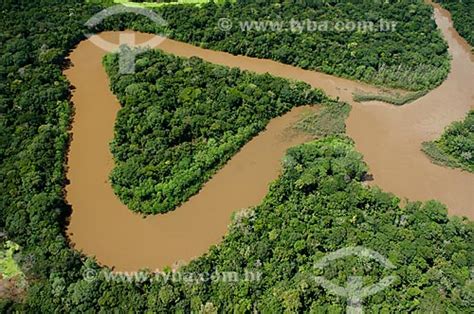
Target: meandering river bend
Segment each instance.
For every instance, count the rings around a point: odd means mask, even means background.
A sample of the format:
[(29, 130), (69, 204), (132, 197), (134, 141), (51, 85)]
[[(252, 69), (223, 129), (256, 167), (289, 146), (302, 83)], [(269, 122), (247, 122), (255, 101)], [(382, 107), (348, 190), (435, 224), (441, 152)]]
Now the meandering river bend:
[[(144, 218), (130, 211), (115, 195), (108, 179), (114, 164), (109, 145), (113, 137), (113, 128), (120, 105), (110, 90), (107, 76), (101, 64), (101, 60), (105, 52), (88, 40), (84, 40), (69, 54), (72, 65), (65, 74), (73, 86), (72, 100), (75, 110), (67, 173), (70, 184), (66, 187), (67, 199), (73, 209), (67, 233), (75, 248), (90, 256), (95, 256), (100, 263), (112, 267), (116, 270), (161, 269), (181, 261), (186, 262), (205, 253), (211, 245), (218, 244), (226, 232), (233, 211), (259, 204), (267, 192), (268, 184), (279, 176), (280, 162), (287, 148), (308, 140), (307, 136), (290, 132), (290, 127), (299, 117), (302, 111), (318, 109), (306, 107), (295, 108), (284, 116), (273, 119), (264, 131), (244, 146), (233, 158), (206, 183), (199, 193), (177, 209), (166, 214)], [(347, 121), (347, 134), (355, 140), (357, 150), (362, 153), (374, 177), (373, 183), (385, 190), (413, 200), (437, 199), (446, 204), (451, 215), (464, 215), (474, 219), (474, 175), (460, 170), (445, 168), (432, 164), (420, 150), (421, 142), (438, 137), (447, 124), (462, 119), (474, 103), (474, 65), (469, 47), (453, 29), (449, 14), (435, 5), (435, 18), (439, 28), (447, 41), (452, 59), (452, 70), (445, 82), (427, 95), (410, 104), (400, 107), (377, 102), (361, 104), (352, 102), (352, 92), (359, 90), (377, 92), (377, 88), (368, 85), (267, 60), (232, 55), (200, 48), (188, 44), (166, 39), (156, 48), (183, 57), (197, 56), (212, 63), (303, 81), (323, 90), (329, 95), (351, 103), (352, 111)], [(110, 42), (118, 42), (119, 32), (106, 32), (99, 35)], [(152, 38), (150, 34), (135, 33), (138, 44)]]

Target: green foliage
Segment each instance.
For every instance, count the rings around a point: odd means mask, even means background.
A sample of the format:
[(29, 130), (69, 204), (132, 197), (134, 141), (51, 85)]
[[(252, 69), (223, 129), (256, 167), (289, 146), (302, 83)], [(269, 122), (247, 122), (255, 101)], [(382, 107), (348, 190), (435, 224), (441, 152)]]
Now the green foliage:
[(18, 264), (22, 259), (20, 246), (12, 241), (7, 240), (0, 244), (0, 312), (4, 313), (3, 308), (6, 308), (16, 300), (19, 301), (24, 294), (28, 287), (27, 277)]
[[(358, 181), (366, 168), (346, 140), (332, 139), (306, 145), (292, 151), (287, 159), (283, 176), (274, 184), (266, 200), (236, 223), (222, 244), (186, 267), (187, 271), (205, 272), (250, 269), (262, 270), (262, 278), (259, 282), (219, 283), (166, 283), (149, 280), (140, 283), (104, 280), (87, 281), (82, 277), (86, 270), (101, 270), (97, 264), (83, 258), (68, 245), (64, 232), (70, 209), (64, 200), (63, 188), (66, 183), (64, 168), (71, 111), (69, 85), (61, 73), (68, 51), (83, 39), (85, 21), (102, 8), (93, 4), (72, 0), (3, 0), (0, 4), (2, 15), (0, 33), (0, 228), (5, 230), (9, 238), (22, 247), (22, 255), (32, 256), (32, 267), (26, 275), (33, 279), (24, 304), (0, 300), (0, 312), (146, 312), (224, 311), (251, 312), (255, 309), (276, 313), (284, 308), (303, 311), (344, 311), (344, 300), (328, 294), (322, 289), (303, 279), (314, 262), (324, 254), (348, 245), (360, 244), (381, 252), (396, 265), (400, 281), (384, 294), (376, 294), (365, 304), (369, 311), (470, 312), (474, 294), (468, 271), (473, 267), (473, 224), (457, 218), (448, 218), (442, 206), (433, 202), (398, 208), (397, 199), (374, 189), (363, 188)], [(323, 5), (315, 4), (319, 11), (350, 16), (364, 11), (369, 15), (404, 20), (399, 39), (395, 34), (360, 34), (355, 59), (346, 54), (347, 34), (331, 35), (322, 41), (308, 34), (293, 39), (288, 36), (222, 34), (214, 29), (218, 17), (228, 14), (251, 18), (282, 13), (277, 7), (260, 2), (240, 1), (233, 10), (222, 9), (209, 4), (202, 11), (190, 6), (163, 8), (174, 38), (205, 44), (232, 52), (271, 58), (348, 77), (362, 77), (366, 74), (354, 74), (357, 68), (361, 73), (377, 71), (379, 57), (384, 64), (405, 64), (410, 67), (426, 62), (441, 68), (446, 66), (446, 50), (429, 17), (430, 10), (417, 1), (407, 7), (403, 4), (380, 8), (385, 4), (363, 5), (329, 2)], [(134, 28), (146, 31), (158, 31), (145, 18), (127, 15), (107, 19), (98, 30)], [(298, 16), (303, 12), (315, 12), (309, 4), (284, 2), (279, 7)], [(353, 263), (350, 259), (347, 265), (334, 264), (330, 275), (343, 282)], [(363, 272), (371, 280), (384, 273), (374, 268)], [(195, 93), (183, 93), (182, 98), (195, 97)], [(303, 39), (312, 39), (304, 46)]]
[(327, 100), (323, 102), (318, 111), (314, 111), (305, 115), (295, 124), (294, 128), (307, 133), (315, 137), (324, 137), (324, 136), (341, 134), (345, 133), (345, 121), (349, 114), (351, 109), (350, 104)]
[[(157, 276), (144, 273), (146, 280), (106, 280), (111, 277), (105, 272), (93, 281), (80, 280), (68, 285), (57, 276), (32, 292), (27, 306), (47, 311), (58, 307), (65, 311), (83, 311), (106, 312), (121, 311), (180, 312), (201, 311), (209, 313), (224, 312), (254, 312), (280, 313), (286, 311), (308, 312), (345, 311), (346, 300), (328, 292), (314, 280), (314, 276), (323, 276), (337, 285), (345, 286), (349, 276), (362, 276), (364, 286), (377, 283), (386, 276), (396, 276), (395, 282), (383, 291), (364, 299), (364, 307), (367, 312), (468, 312), (472, 306), (473, 287), (469, 272), (474, 265), (474, 223), (456, 217), (449, 218), (445, 207), (437, 202), (412, 203), (400, 208), (398, 198), (374, 188), (367, 188), (361, 182), (367, 170), (360, 154), (355, 151), (349, 138), (330, 137), (290, 149), (284, 161), (284, 169), (280, 178), (271, 185), (269, 193), (259, 206), (236, 214), (227, 235), (222, 243), (180, 270), (184, 274), (212, 274), (218, 272), (236, 272), (241, 280), (230, 282), (219, 280), (188, 282), (181, 280), (156, 280)], [(322, 270), (315, 270), (314, 265), (324, 256), (339, 249), (354, 246), (363, 246), (378, 252), (389, 260), (396, 268), (388, 270), (375, 261), (362, 257), (352, 256), (336, 260)], [(259, 277), (244, 277), (246, 272), (260, 273)], [(58, 304), (51, 303), (53, 290)], [(82, 270), (95, 268), (90, 263)]]
[(472, 46), (474, 46), (474, 0), (434, 0), (439, 3), (451, 13), (454, 25), (459, 34), (465, 38), (468, 43)]
[(354, 101), (358, 102), (377, 101), (381, 101), (395, 105), (400, 106), (414, 101), (419, 98), (424, 96), (429, 91), (425, 90), (425, 91), (412, 92), (401, 95), (396, 93), (392, 93), (370, 94), (358, 92), (354, 93), (353, 96)]
[[(0, 25), (0, 107), (0, 230), (5, 231), (9, 239), (22, 247), (22, 257), (31, 256), (31, 267), (25, 275), (33, 277), (34, 281), (48, 280), (51, 273), (60, 274), (69, 280), (77, 276), (77, 268), (81, 263), (78, 252), (69, 247), (63, 232), (70, 209), (64, 199), (63, 189), (66, 182), (64, 165), (69, 138), (68, 132), (71, 114), (69, 84), (61, 72), (68, 50), (84, 38), (83, 31), (83, 23), (101, 8), (82, 4), (77, 1), (42, 1), (40, 6), (39, 2), (6, 0), (1, 2), (2, 21)], [(23, 271), (24, 261), (19, 260), (19, 265)]]
[[(168, 6), (157, 9), (168, 23), (165, 33), (172, 38), (182, 41), (189, 42), (208, 48), (225, 51), (235, 54), (271, 59), (305, 68), (376, 84), (413, 90), (431, 89), (443, 81), (449, 70), (447, 47), (436, 28), (435, 22), (431, 18), (433, 9), (421, 0), (383, 1), (240, 1), (218, 5), (212, 3), (204, 4), (200, 8), (189, 6)], [(326, 31), (313, 31), (293, 32), (283, 30), (289, 26), (284, 24), (282, 31), (259, 31), (246, 31), (241, 28), (246, 21), (273, 21), (287, 23), (293, 19), (300, 21), (365, 21), (377, 23), (381, 20), (396, 21), (397, 25), (394, 31), (360, 31), (348, 32)], [(233, 27), (226, 33), (217, 27), (220, 18), (230, 19)]]
[(2, 277), (7, 279), (10, 278), (23, 275), (21, 270), (17, 264), (14, 258), (14, 253), (20, 249), (19, 245), (10, 241), (6, 241), (0, 251), (0, 273)]
[(427, 142), (423, 143), (422, 149), (430, 158), (434, 162), (441, 165), (445, 165), (451, 167), (458, 167), (471, 172), (474, 172), (474, 110), (471, 110), (463, 121), (459, 121), (455, 122), (449, 126), (438, 140), (431, 142)]
[(124, 203), (133, 210), (148, 214), (162, 213), (171, 210), (197, 192), (205, 182), (251, 138), (264, 129), (269, 120), (286, 112), (295, 106), (320, 103), (325, 97), (322, 92), (311, 89), (309, 85), (264, 75), (258, 75), (243, 71), (213, 65), (196, 58), (185, 59), (165, 54), (159, 51), (150, 51), (138, 56), (136, 63), (136, 72), (130, 76), (119, 74), (118, 55), (110, 55), (103, 61), (110, 77), (112, 90), (118, 97), (123, 107), (118, 114), (115, 130), (115, 137), (111, 147), (117, 164), (111, 175), (113, 187)]
[[(161, 33), (171, 38), (209, 48), (247, 56), (270, 59), (304, 68), (379, 85), (418, 91), (431, 89), (440, 84), (446, 77), (449, 71), (449, 61), (446, 44), (443, 40), (432, 18), (432, 7), (420, 0), (358, 1), (327, 1), (323, 0), (309, 1), (292, 0), (256, 1), (241, 1), (220, 3), (211, 2), (198, 5), (168, 5), (154, 8), (169, 24), (165, 27), (159, 27), (147, 19), (134, 16), (123, 16), (111, 18), (103, 25), (107, 28), (119, 29), (130, 28), (139, 31)], [(362, 21), (376, 25), (382, 20), (398, 22), (394, 31), (311, 31), (293, 32), (290, 25), (292, 19), (302, 23), (307, 21), (335, 23), (341, 21)], [(259, 27), (268, 31), (248, 30), (248, 25), (254, 21), (264, 24), (269, 21), (276, 23), (273, 27), (265, 26)], [(220, 18), (229, 19), (233, 27), (226, 32), (218, 28)]]
[[(149, 8), (158, 7), (166, 5), (189, 4), (195, 4), (199, 5), (200, 4), (209, 2), (209, 0), (136, 0), (132, 1), (124, 0), (113, 0), (114, 3), (118, 4), (122, 4), (126, 6), (134, 7), (138, 7)], [(214, 2), (222, 2), (224, 1), (217, 0)], [(105, 2), (107, 2), (112, 0), (108, 0)]]

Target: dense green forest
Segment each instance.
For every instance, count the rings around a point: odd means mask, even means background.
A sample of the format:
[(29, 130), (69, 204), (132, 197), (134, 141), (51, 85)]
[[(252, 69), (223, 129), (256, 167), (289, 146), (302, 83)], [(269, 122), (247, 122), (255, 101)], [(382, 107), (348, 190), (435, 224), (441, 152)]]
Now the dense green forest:
[[(207, 48), (255, 57), (271, 59), (304, 68), (316, 70), (335, 75), (368, 82), (373, 84), (419, 91), (433, 88), (442, 82), (449, 71), (447, 46), (438, 31), (432, 16), (432, 8), (421, 0), (357, 1), (338, 1), (334, 0), (305, 1), (297, 0), (277, 1), (261, 0), (255, 1), (242, 0), (223, 4), (207, 3), (197, 6), (193, 5), (165, 6), (153, 9), (161, 15), (169, 24), (165, 27), (159, 27), (148, 20), (138, 19), (139, 22), (131, 22), (127, 18), (111, 19), (108, 28), (127, 27), (140, 31), (162, 33), (174, 39), (195, 44)], [(317, 22), (321, 25), (334, 25), (338, 22), (373, 23), (375, 31), (338, 31), (330, 27), (315, 31), (307, 27), (307, 21)], [(396, 28), (390, 31), (378, 31), (380, 21), (396, 21)], [(298, 20), (305, 31), (300, 32), (291, 30), (291, 20)], [(233, 26), (227, 30), (219, 29), (219, 22), (223, 17)], [(113, 6), (113, 1), (100, 1), (105, 4)], [(257, 27), (254, 22), (261, 23)], [(254, 23), (251, 30), (249, 24)]]
[[(69, 137), (68, 130), (72, 113), (69, 84), (60, 71), (67, 66), (66, 55), (84, 36), (84, 22), (102, 8), (97, 5), (71, 0), (3, 0), (0, 5), (2, 16), (0, 28), (0, 230), (22, 247), (18, 262), (31, 285), (22, 303), (0, 300), (0, 311), (44, 312), (125, 311), (163, 311), (218, 308), (223, 311), (234, 305), (236, 310), (269, 309), (345, 311), (345, 300), (334, 296), (305, 278), (315, 261), (324, 254), (349, 245), (362, 245), (380, 252), (394, 262), (399, 280), (383, 293), (370, 297), (363, 305), (370, 311), (406, 311), (410, 310), (467, 312), (473, 307), (473, 284), (468, 271), (473, 267), (473, 224), (454, 217), (448, 219), (445, 208), (437, 203), (414, 204), (401, 208), (397, 206), (398, 199), (375, 189), (367, 189), (359, 182), (366, 170), (347, 139), (332, 138), (295, 148), (288, 155), (283, 176), (274, 183), (269, 194), (262, 204), (243, 215), (236, 215), (234, 226), (222, 244), (186, 267), (183, 271), (200, 272), (252, 269), (262, 272), (262, 280), (257, 282), (189, 284), (183, 283), (108, 281), (100, 278), (90, 283), (83, 278), (87, 270), (100, 268), (94, 262), (83, 257), (69, 246), (64, 231), (71, 208), (65, 203), (63, 189), (66, 184), (64, 164)], [(412, 52), (419, 48), (424, 53), (412, 55), (402, 39), (393, 46), (412, 62), (446, 60), (445, 47), (434, 30), (432, 22), (420, 18), (424, 22), (409, 29), (424, 45), (418, 44), (414, 39)], [(325, 275), (343, 283), (349, 274), (365, 274), (368, 281), (375, 281), (386, 274), (374, 265), (373, 270), (357, 268), (353, 259), (334, 264)], [(132, 26), (151, 31), (149, 23), (128, 15), (106, 21), (103, 29), (118, 29)], [(195, 9), (185, 6), (169, 10), (169, 19), (175, 10), (174, 20), (186, 25)], [(403, 11), (400, 16), (421, 14), (427, 18), (429, 10), (425, 7), (420, 11)], [(190, 34), (199, 28), (199, 23), (188, 29), (182, 29)], [(377, 39), (377, 45), (385, 42), (383, 37)], [(425, 37), (438, 44), (431, 46)], [(425, 34), (417, 36), (426, 27)]]
[(284, 113), (295, 106), (320, 103), (326, 99), (322, 92), (313, 90), (305, 83), (288, 81), (268, 75), (258, 75), (211, 64), (196, 58), (184, 59), (165, 54), (159, 51), (150, 51), (142, 54), (136, 61), (135, 74), (120, 75), (118, 55), (110, 55), (103, 61), (111, 81), (111, 89), (118, 97), (123, 107), (119, 112), (115, 127), (115, 136), (111, 147), (117, 164), (111, 176), (113, 187), (122, 200), (131, 209), (147, 214), (161, 213), (171, 210), (197, 192), (213, 173), (229, 159), (250, 139), (265, 128), (269, 120)]
[[(165, 32), (172, 38), (231, 53), (271, 59), (309, 69), (377, 84), (414, 90), (422, 90), (431, 88), (442, 82), (449, 70), (446, 45), (436, 28), (435, 22), (431, 18), (433, 9), (421, 0), (359, 1), (242, 1), (223, 5), (205, 4), (199, 8), (191, 6), (158, 8), (158, 11), (169, 24)], [(398, 22), (394, 31), (304, 31), (300, 33), (285, 30), (292, 18), (301, 21), (363, 21), (377, 23), (381, 20)], [(264, 21), (284, 22), (272, 27), (277, 31), (242, 31), (241, 27), (245, 21)], [(229, 19), (233, 27), (224, 32), (218, 28), (220, 18)]]
[(427, 142), (423, 143), (423, 151), (436, 163), (453, 167), (458, 167), (474, 173), (474, 110), (471, 110), (463, 121), (457, 121), (449, 126), (438, 140), (431, 142)]
[[(70, 87), (62, 72), (68, 51), (83, 38), (83, 22), (102, 8), (83, 4), (78, 1), (30, 1), (2, 0), (0, 6), (2, 17), (0, 24), (0, 225), (0, 231), (22, 248), (18, 261), (31, 286), (40, 283), (50, 285), (49, 279), (58, 276), (71, 283), (81, 278), (79, 271), (83, 263), (79, 253), (69, 247), (64, 231), (70, 210), (64, 199), (65, 173), (65, 160), (69, 137), (68, 133), (72, 108), (69, 102)], [(31, 294), (34, 299), (34, 287)]]
[[(261, 205), (236, 214), (229, 232), (223, 243), (211, 249), (209, 253), (181, 269), (183, 274), (198, 274), (231, 271), (241, 274), (252, 272), (259, 275), (250, 280), (227, 282), (220, 280), (191, 281), (171, 280), (144, 273), (140, 281), (133, 282), (133, 277), (118, 276), (112, 281), (108, 272), (99, 270), (92, 262), (86, 262), (79, 273), (90, 275), (96, 271), (96, 277), (72, 281), (62, 274), (53, 273), (48, 281), (40, 281), (32, 287), (25, 307), (50, 312), (57, 310), (83, 312), (87, 310), (118, 311), (187, 312), (191, 310), (212, 313), (216, 310), (237, 313), (258, 311), (275, 313), (303, 311), (345, 313), (345, 299), (331, 294), (315, 282), (313, 275), (323, 276), (340, 286), (344, 286), (349, 276), (363, 276), (364, 286), (376, 283), (386, 276), (395, 276), (395, 281), (384, 291), (366, 298), (364, 305), (366, 312), (405, 312), (409, 311), (430, 312), (468, 312), (472, 305), (474, 286), (470, 277), (470, 270), (474, 264), (474, 224), (456, 217), (448, 219), (445, 207), (435, 202), (412, 203), (400, 208), (398, 198), (361, 184), (367, 169), (360, 154), (355, 152), (349, 139), (330, 137), (291, 149), (284, 161), (284, 171), (280, 179), (273, 183), (267, 196)], [(385, 269), (382, 265), (363, 257), (349, 257), (335, 261), (320, 271), (312, 266), (328, 253), (340, 248), (360, 245), (370, 248), (387, 257), (394, 265), (395, 269)]]
[(465, 38), (468, 43), (472, 46), (474, 46), (474, 0), (434, 0), (439, 3), (451, 13), (454, 25), (459, 34)]

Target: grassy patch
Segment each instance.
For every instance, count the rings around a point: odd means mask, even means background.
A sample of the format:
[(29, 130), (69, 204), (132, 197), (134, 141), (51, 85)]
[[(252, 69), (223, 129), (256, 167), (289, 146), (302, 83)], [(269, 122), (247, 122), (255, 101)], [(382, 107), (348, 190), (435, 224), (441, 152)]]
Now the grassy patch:
[(341, 103), (333, 101), (327, 101), (322, 104), (322, 106), (320, 110), (306, 114), (294, 125), (294, 128), (300, 131), (310, 134), (315, 137), (324, 137), (324, 136), (341, 134), (345, 133), (345, 120), (348, 116), (351, 109), (350, 105), (346, 103)]
[(423, 142), (422, 145), (422, 150), (430, 159), (433, 163), (443, 166), (446, 166), (454, 168), (461, 167), (461, 166), (456, 159), (446, 154), (440, 149), (436, 143), (437, 142), (431, 141), (433, 142)]
[(114, 0), (112, 1), (116, 4), (121, 4), (125, 6), (133, 7), (148, 8), (154, 8), (163, 6), (167, 5), (186, 4), (196, 4), (196, 5), (209, 2), (209, 0), (185, 0), (167, 1), (163, 1), (157, 2), (159, 1), (147, 2), (137, 2), (125, 0)]
[(19, 266), (15, 258), (15, 254), (17, 254), (20, 249), (19, 245), (11, 241), (6, 241), (0, 245), (0, 312), (3, 312), (10, 302), (21, 302), (25, 295), (28, 287), (28, 283), (25, 275)]
[(15, 243), (10, 241), (6, 241), (3, 246), (2, 250), (0, 252), (0, 272), (3, 278), (6, 279), (12, 278), (18, 276), (24, 276), (20, 268), (16, 262), (13, 256), (15, 252), (19, 251), (19, 245)]
[(358, 92), (354, 93), (353, 96), (354, 101), (358, 102), (377, 101), (381, 101), (395, 105), (403, 105), (412, 102), (421, 97), (427, 94), (428, 90), (422, 90), (424, 91), (411, 92), (403, 95), (399, 93), (391, 93), (389, 92), (381, 94), (360, 93)]

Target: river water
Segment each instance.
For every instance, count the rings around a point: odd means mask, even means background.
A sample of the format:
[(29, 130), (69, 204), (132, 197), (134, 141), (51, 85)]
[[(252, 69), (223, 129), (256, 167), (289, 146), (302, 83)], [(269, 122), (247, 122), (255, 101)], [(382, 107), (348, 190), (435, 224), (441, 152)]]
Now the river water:
[[(112, 267), (116, 270), (161, 269), (179, 262), (186, 262), (205, 253), (211, 245), (218, 244), (226, 232), (232, 212), (259, 204), (267, 192), (269, 183), (277, 178), (281, 168), (280, 162), (287, 149), (308, 140), (307, 136), (291, 132), (290, 128), (305, 110), (318, 110), (313, 107), (301, 107), (271, 121), (265, 130), (248, 143), (220, 170), (204, 186), (199, 193), (177, 209), (166, 214), (143, 218), (129, 210), (113, 192), (108, 177), (115, 164), (108, 145), (113, 138), (113, 128), (120, 105), (110, 90), (108, 78), (100, 61), (106, 52), (88, 40), (84, 40), (70, 54), (72, 66), (64, 72), (74, 88), (72, 99), (75, 110), (67, 173), (70, 184), (66, 187), (67, 199), (73, 209), (67, 233), (74, 247), (89, 256), (95, 256), (100, 263)], [(420, 150), (421, 142), (438, 137), (445, 126), (455, 120), (462, 119), (474, 103), (474, 67), (469, 47), (452, 28), (452, 24), (446, 11), (435, 8), (436, 21), (448, 43), (452, 59), (452, 71), (442, 85), (417, 101), (401, 107), (375, 102), (360, 104), (352, 103), (352, 91), (378, 92), (377, 88), (368, 85), (267, 60), (232, 55), (200, 48), (188, 44), (166, 39), (157, 48), (179, 56), (198, 56), (209, 62), (304, 81), (332, 96), (351, 103), (353, 108), (347, 122), (347, 134), (356, 141), (356, 147), (363, 155), (374, 177), (372, 182), (385, 190), (413, 200), (437, 199), (448, 205), (450, 214), (474, 217), (474, 174), (433, 165)], [(119, 32), (104, 32), (99, 36), (110, 42), (119, 42)], [(141, 43), (153, 38), (150, 34), (134, 33), (136, 43)]]

